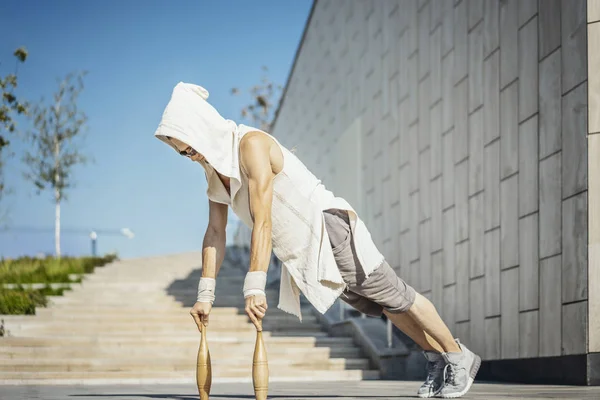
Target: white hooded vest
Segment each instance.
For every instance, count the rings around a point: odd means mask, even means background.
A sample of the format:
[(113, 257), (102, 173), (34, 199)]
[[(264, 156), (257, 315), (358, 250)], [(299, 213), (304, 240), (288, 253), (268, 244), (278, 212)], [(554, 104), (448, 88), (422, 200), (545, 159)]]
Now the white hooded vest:
[[(189, 145), (205, 157), (204, 167), (208, 184), (207, 195), (212, 201), (229, 205), (242, 222), (252, 229), (247, 178), (239, 166), (239, 142), (247, 132), (259, 131), (268, 136), (282, 149), (284, 163), (283, 169), (274, 177), (272, 211), (272, 247), (274, 253), (282, 263), (280, 291), (278, 308), (301, 318), (300, 291), (320, 313), (325, 313), (346, 287), (337, 267), (324, 223), (323, 210), (334, 208), (348, 210), (357, 255), (366, 277), (382, 263), (384, 258), (374, 244), (366, 227), (348, 202), (329, 191), (305, 166), (299, 159), (272, 136), (262, 131), (224, 119), (207, 101), (208, 93), (204, 88), (193, 84), (179, 83), (174, 89), (155, 136), (172, 146), (167, 137), (174, 137)], [(214, 171), (230, 178), (230, 196)]]

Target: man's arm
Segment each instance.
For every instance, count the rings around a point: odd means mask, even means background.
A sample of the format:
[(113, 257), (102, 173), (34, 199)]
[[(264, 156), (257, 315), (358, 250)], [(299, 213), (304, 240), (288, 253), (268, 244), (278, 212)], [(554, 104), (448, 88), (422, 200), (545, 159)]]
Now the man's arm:
[(197, 300), (190, 312), (197, 325), (201, 332), (203, 324), (208, 324), (208, 320), (215, 294), (216, 281), (216, 277), (223, 261), (226, 241), (227, 205), (213, 202), (209, 200), (209, 223), (204, 237), (202, 259), (202, 276), (199, 281), (198, 288)]
[(267, 137), (258, 132), (250, 132), (240, 142), (240, 160), (241, 166), (248, 177), (250, 210), (253, 226), (251, 238), (250, 261), (249, 271), (246, 277), (244, 285), (244, 294), (246, 301), (245, 311), (258, 330), (262, 330), (261, 320), (264, 316), (268, 307), (265, 293), (266, 275), (269, 265), (272, 248), (271, 235), (272, 224), (271, 219), (271, 211), (273, 192), (273, 173), (270, 154), (272, 144)]
[(223, 262), (226, 243), (226, 231), (228, 208), (226, 204), (217, 203), (209, 200), (209, 222), (205, 234), (203, 243), (202, 264), (202, 277), (215, 279)]
[(272, 249), (271, 234), (271, 210), (273, 194), (273, 173), (270, 160), (270, 142), (264, 137), (249, 133), (241, 141), (241, 153), (240, 157), (241, 165), (248, 177), (249, 183), (249, 194), (250, 210), (253, 223), (250, 254), (250, 272), (259, 271), (267, 272)]

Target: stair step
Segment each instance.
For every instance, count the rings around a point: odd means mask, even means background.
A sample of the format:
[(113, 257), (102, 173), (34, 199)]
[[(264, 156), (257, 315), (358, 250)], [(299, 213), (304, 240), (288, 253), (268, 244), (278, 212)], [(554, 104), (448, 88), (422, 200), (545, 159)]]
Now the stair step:
[[(51, 322), (66, 324), (75, 322), (89, 324), (92, 322), (103, 323), (156, 324), (161, 325), (176, 324), (181, 323), (186, 325), (194, 322), (191, 316), (188, 309), (182, 309), (179, 313), (175, 314), (171, 313), (162, 315), (158, 315), (151, 313), (146, 315), (133, 313), (129, 314), (110, 314), (82, 313), (78, 314), (64, 313), (56, 314), (44, 313), (36, 315), (0, 315), (0, 319), (4, 319), (5, 323), (10, 326), (15, 326), (21, 324), (45, 324)], [(295, 325), (317, 324), (317, 318), (313, 315), (303, 316), (302, 322), (294, 315), (284, 314), (272, 314), (268, 313), (267, 317), (263, 321), (263, 325), (273, 324), (276, 325), (282, 324)], [(223, 325), (231, 326), (231, 325), (251, 323), (246, 314), (233, 314), (229, 315), (223, 314), (211, 313), (210, 323), (209, 327)]]
[[(185, 346), (173, 346), (164, 348), (153, 345), (137, 345), (125, 346), (119, 343), (104, 343), (100, 345), (90, 346), (86, 345), (72, 346), (43, 346), (32, 347), (22, 346), (0, 347), (0, 360), (5, 360), (32, 357), (45, 357), (52, 358), (69, 357), (73, 359), (82, 358), (99, 358), (104, 359), (130, 357), (142, 358), (151, 353), (154, 358), (187, 357), (197, 351), (199, 344), (195, 342)], [(361, 350), (353, 346), (315, 347), (292, 347), (284, 345), (275, 345), (267, 343), (269, 357), (277, 357), (287, 355), (291, 357), (303, 359), (318, 359), (322, 357), (345, 358), (362, 358)], [(227, 344), (209, 343), (210, 354), (216, 357), (223, 355), (230, 357), (232, 353), (237, 352), (253, 351), (254, 343), (248, 342), (240, 344)]]
[[(112, 384), (127, 383), (152, 384), (181, 383), (194, 384), (196, 380), (195, 372), (137, 372), (133, 371), (99, 372), (85, 372), (72, 371), (68, 372), (4, 372), (0, 377), (0, 384), (47, 384), (51, 383), (72, 384)], [(269, 372), (269, 382), (286, 381), (347, 381), (379, 379), (379, 370), (349, 370), (333, 371), (290, 369), (285, 370), (275, 369)], [(247, 368), (233, 372), (218, 370), (213, 371), (213, 383), (237, 381), (251, 382), (251, 369)]]
[[(126, 305), (111, 305), (83, 304), (75, 303), (77, 304), (59, 305), (53, 306), (46, 308), (36, 308), (36, 315), (51, 314), (62, 314), (79, 315), (83, 314), (90, 315), (104, 314), (113, 315), (129, 315), (133, 314), (142, 315), (178, 315), (182, 313), (189, 313), (190, 308), (186, 308), (179, 305), (165, 305), (159, 304), (152, 307), (148, 307), (136, 305), (132, 306)], [(211, 316), (218, 315), (239, 315), (240, 309), (237, 307), (214, 307), (211, 312)]]
[[(127, 314), (136, 313), (141, 315), (152, 314), (176, 314), (189, 311), (191, 307), (183, 306), (178, 303), (160, 304), (156, 304), (150, 307), (136, 303), (129, 305), (120, 304), (70, 303), (53, 304), (49, 307), (43, 308), (44, 307), (36, 308), (36, 314), (51, 313), (68, 313), (77, 314), (104, 313)], [(215, 305), (211, 311), (211, 315), (232, 314), (234, 315), (243, 313), (244, 306), (219, 306)], [(293, 315), (271, 306), (267, 312), (268, 315), (279, 314), (293, 317)], [(303, 306), (301, 309), (303, 316), (312, 315), (313, 309), (309, 306)], [(49, 296), (52, 302), (57, 296)]]
[[(36, 346), (59, 345), (75, 346), (80, 345), (98, 345), (106, 343), (118, 343), (124, 345), (133, 345), (152, 344), (170, 346), (198, 344), (200, 339), (199, 333), (192, 335), (179, 335), (175, 337), (165, 336), (143, 336), (139, 337), (131, 336), (102, 336), (92, 337), (88, 336), (56, 335), (49, 337), (0, 337), (0, 346)], [(322, 336), (291, 337), (279, 336), (272, 336), (267, 332), (263, 332), (263, 338), (266, 345), (281, 345), (298, 347), (305, 346), (313, 347), (336, 346), (353, 346), (352, 338)], [(235, 336), (218, 336), (209, 338), (209, 347), (214, 343), (255, 343), (255, 335)]]
[[(67, 331), (40, 330), (33, 331), (23, 330), (18, 332), (19, 336), (24, 337), (33, 337), (46, 336), (50, 335), (54, 337), (60, 336), (68, 338), (88, 337), (93, 334), (101, 334), (97, 339), (116, 340), (116, 341), (131, 338), (136, 338), (141, 341), (146, 339), (151, 340), (160, 340), (167, 341), (175, 339), (180, 340), (186, 339), (191, 340), (197, 340), (199, 336), (199, 332), (195, 329), (190, 328), (189, 331), (182, 332), (176, 331), (154, 332), (141, 332), (137, 331), (127, 332), (98, 332), (93, 330), (88, 331), (75, 332), (75, 336)], [(324, 332), (302, 331), (293, 331), (271, 332), (263, 331), (263, 338), (272, 336), (287, 337), (325, 337), (328, 335)], [(221, 341), (241, 339), (253, 340), (256, 336), (256, 331), (248, 331), (246, 332), (219, 332), (218, 338), (212, 336), (211, 341), (219, 340)]]
[(170, 298), (152, 298), (122, 299), (116, 298), (92, 299), (89, 298), (85, 299), (79, 299), (75, 297), (67, 296), (63, 297), (50, 299), (53, 305), (72, 305), (84, 303), (86, 304), (81, 307), (90, 306), (104, 306), (121, 307), (125, 304), (136, 304), (136, 306), (150, 308), (157, 303), (161, 304), (165, 308), (169, 307), (173, 308), (182, 307), (181, 302)]
[[(171, 332), (176, 335), (179, 332), (194, 332), (198, 331), (197, 326), (190, 315), (187, 321), (175, 323), (153, 323), (145, 321), (141, 322), (106, 322), (98, 321), (75, 325), (76, 324), (66, 324), (60, 321), (21, 323), (8, 322), (4, 325), (15, 334), (18, 332), (32, 332), (30, 331), (59, 333), (61, 332), (84, 333), (106, 333), (110, 334), (123, 333), (164, 333)], [(263, 324), (264, 331), (277, 332), (291, 330), (304, 332), (309, 331), (321, 332), (321, 325), (315, 322), (309, 323), (279, 323), (272, 322)], [(208, 324), (209, 332), (229, 332), (234, 328), (237, 332), (254, 333), (256, 329), (254, 325), (244, 320), (227, 323), (216, 320)]]
[[(197, 353), (199, 346), (199, 341), (185, 342), (176, 344), (162, 343), (146, 343), (140, 344), (117, 342), (106, 342), (98, 344), (79, 344), (71, 346), (63, 343), (57, 344), (49, 344), (35, 347), (33, 352), (12, 351), (15, 346), (8, 346), (0, 352), (0, 358), (14, 358), (21, 355), (34, 354), (54, 356), (55, 355), (70, 354), (74, 356), (88, 356), (92, 354), (111, 355), (127, 354), (144, 356), (148, 354), (165, 354), (169, 355)], [(302, 358), (306, 353), (315, 356), (322, 351), (331, 356), (342, 357), (350, 357), (346, 354), (358, 356), (347, 351), (344, 346), (316, 346), (309, 344), (301, 344), (294, 348), (289, 344), (283, 344), (275, 342), (266, 342), (265, 346), (268, 352), (291, 354), (299, 354)], [(216, 354), (224, 353), (228, 355), (237, 352), (254, 351), (254, 341), (242, 342), (209, 342), (209, 349)], [(170, 353), (162, 349), (171, 349)]]
[[(95, 359), (91, 360), (52, 359), (45, 360), (29, 359), (11, 360), (7, 363), (0, 364), (0, 372), (62, 372), (73, 371), (84, 372), (137, 371), (141, 372), (146, 371), (188, 371), (193, 374), (196, 369), (196, 356), (192, 355), (183, 360), (172, 359), (167, 361), (159, 359), (144, 359), (132, 361)], [(348, 369), (364, 369), (369, 367), (368, 359), (344, 359), (298, 360), (290, 360), (284, 357), (275, 359), (268, 359), (269, 366), (276, 370), (297, 369), (341, 370)], [(230, 359), (223, 357), (214, 357), (211, 353), (211, 364), (214, 371), (221, 369), (230, 372), (234, 371), (245, 372), (252, 364), (252, 352), (245, 357), (238, 357)]]

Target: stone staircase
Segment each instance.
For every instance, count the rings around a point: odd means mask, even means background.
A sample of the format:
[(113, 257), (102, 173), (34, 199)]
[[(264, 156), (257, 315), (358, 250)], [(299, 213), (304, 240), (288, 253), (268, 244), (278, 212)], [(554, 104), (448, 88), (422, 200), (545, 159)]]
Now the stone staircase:
[[(0, 384), (195, 383), (196, 359), (200, 335), (189, 311), (195, 300), (197, 283), (200, 276), (199, 252), (161, 257), (118, 261), (100, 268), (63, 296), (52, 298), (48, 308), (37, 308), (35, 316), (2, 316), (10, 336), (0, 337)], [(276, 308), (278, 293), (276, 289), (268, 289), (269, 310), (263, 323), (265, 344), (268, 354), (271, 381), (331, 381), (377, 379), (380, 371), (371, 369), (369, 361), (354, 344), (350, 337), (329, 337), (318, 322), (310, 305), (303, 305), (303, 321)], [(243, 311), (242, 291), (244, 271), (226, 258), (219, 274), (215, 304), (211, 313), (207, 336), (212, 362), (214, 382), (251, 381), (251, 367), (256, 331)]]

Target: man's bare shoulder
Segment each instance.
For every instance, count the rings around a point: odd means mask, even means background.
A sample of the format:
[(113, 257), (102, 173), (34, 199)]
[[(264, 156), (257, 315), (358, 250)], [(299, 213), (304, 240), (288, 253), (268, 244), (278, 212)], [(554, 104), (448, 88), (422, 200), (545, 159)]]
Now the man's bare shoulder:
[(250, 131), (244, 135), (240, 141), (240, 160), (243, 169), (247, 172), (252, 168), (252, 164), (258, 163), (261, 164), (267, 160), (274, 174), (278, 173), (283, 168), (283, 154), (272, 138), (260, 131)]
[(267, 149), (271, 146), (272, 142), (268, 136), (259, 131), (250, 131), (244, 135), (240, 141), (240, 151), (253, 151), (261, 149), (259, 148)]
[(270, 165), (270, 143), (266, 140), (267, 136), (257, 131), (252, 131), (245, 134), (240, 141), (240, 163), (243, 171), (247, 174), (255, 173), (257, 170), (259, 171)]

